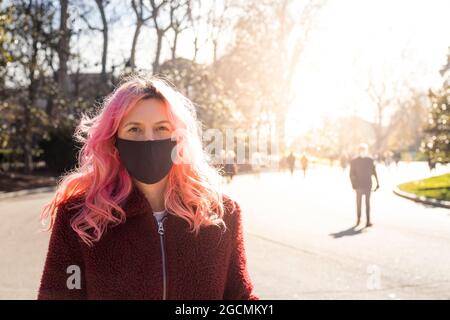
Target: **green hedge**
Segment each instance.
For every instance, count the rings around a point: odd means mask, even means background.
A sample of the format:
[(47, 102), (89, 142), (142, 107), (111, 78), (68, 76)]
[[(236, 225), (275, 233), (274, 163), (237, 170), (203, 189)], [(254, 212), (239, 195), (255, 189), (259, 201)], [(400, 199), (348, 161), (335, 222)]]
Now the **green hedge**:
[(401, 184), (398, 186), (400, 190), (429, 198), (450, 201), (450, 173), (442, 175), (433, 177), (422, 180), (414, 181), (406, 183)]

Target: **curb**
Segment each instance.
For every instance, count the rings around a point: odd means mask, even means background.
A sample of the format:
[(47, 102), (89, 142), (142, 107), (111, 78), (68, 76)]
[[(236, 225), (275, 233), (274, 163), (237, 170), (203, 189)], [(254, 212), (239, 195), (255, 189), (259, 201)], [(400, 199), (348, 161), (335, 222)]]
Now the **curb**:
[(413, 201), (422, 203), (437, 207), (446, 208), (450, 208), (450, 201), (439, 200), (425, 197), (423, 196), (418, 196), (414, 194), (406, 192), (401, 190), (397, 187), (396, 186), (393, 190), (394, 194), (398, 195), (399, 196)]
[(38, 188), (21, 190), (12, 192), (0, 192), (0, 200), (5, 199), (17, 197), (27, 195), (35, 194), (45, 192), (51, 192), (56, 190), (56, 186), (52, 186), (54, 187), (42, 187)]

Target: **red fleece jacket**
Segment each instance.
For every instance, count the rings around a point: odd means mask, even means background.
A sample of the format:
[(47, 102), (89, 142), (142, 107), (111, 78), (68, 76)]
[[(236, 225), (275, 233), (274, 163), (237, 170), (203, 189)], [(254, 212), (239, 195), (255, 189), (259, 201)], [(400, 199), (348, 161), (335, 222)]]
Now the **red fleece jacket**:
[[(188, 300), (203, 299), (207, 300), (260, 299), (253, 293), (253, 286), (247, 270), (240, 208), (237, 203), (224, 195), (225, 214), (223, 218), (227, 228), (214, 226), (202, 227), (198, 236), (188, 231), (188, 222), (170, 213), (164, 222), (163, 248), (155, 219), (149, 203), (141, 192), (135, 187), (122, 207), (126, 214), (126, 222), (110, 228), (93, 247), (87, 246), (70, 227), (70, 219), (76, 213), (74, 209), (68, 209), (81, 198), (72, 199), (59, 207), (51, 235), (44, 269), (39, 290), (38, 299), (163, 299), (164, 278), (166, 279), (166, 298), (173, 300)], [(74, 277), (80, 274), (80, 289), (73, 287)], [(163, 267), (163, 251), (165, 255), (165, 267)], [(74, 270), (74, 265), (79, 267), (79, 272)], [(167, 270), (164, 277), (163, 269)]]

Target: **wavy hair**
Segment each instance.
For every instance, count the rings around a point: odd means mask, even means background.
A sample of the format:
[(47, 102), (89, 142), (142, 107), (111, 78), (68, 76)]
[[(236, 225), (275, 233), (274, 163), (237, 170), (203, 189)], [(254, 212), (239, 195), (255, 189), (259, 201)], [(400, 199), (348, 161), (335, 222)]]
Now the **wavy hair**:
[(159, 77), (146, 75), (134, 75), (126, 78), (104, 101), (95, 116), (83, 115), (80, 123), (76, 128), (74, 136), (82, 145), (78, 158), (77, 166), (60, 178), (54, 197), (43, 209), (40, 216), (42, 222), (49, 221), (47, 231), (52, 229), (59, 207), (73, 197), (82, 196), (83, 201), (71, 205), (78, 210), (71, 219), (71, 227), (85, 243), (91, 246), (100, 239), (110, 225), (117, 225), (126, 221), (126, 214), (120, 205), (132, 191), (134, 182), (121, 162), (118, 151), (114, 144), (120, 121), (129, 110), (141, 99), (156, 98), (164, 102), (169, 120), (177, 133), (177, 146), (178, 154), (183, 156), (183, 161), (175, 161), (169, 173), (164, 196), (165, 206), (170, 213), (189, 222), (191, 232), (198, 234), (200, 227), (210, 225), (225, 226), (223, 219), (224, 211), (223, 196), (220, 190), (220, 181), (218, 172), (208, 163), (208, 157), (202, 147), (200, 136), (200, 128), (193, 103), (181, 93), (169, 82)]

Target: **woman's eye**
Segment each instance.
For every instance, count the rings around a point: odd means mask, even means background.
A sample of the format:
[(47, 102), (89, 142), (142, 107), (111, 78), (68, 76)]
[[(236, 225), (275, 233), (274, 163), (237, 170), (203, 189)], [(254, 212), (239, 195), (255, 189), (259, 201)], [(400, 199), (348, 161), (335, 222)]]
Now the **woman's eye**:
[(139, 131), (140, 129), (136, 127), (130, 127), (132, 128), (128, 129), (128, 132), (133, 132), (134, 133)]
[(161, 126), (157, 128), (159, 132), (160, 131), (168, 131), (169, 129), (168, 128), (164, 126)]

